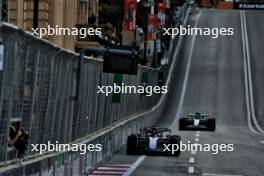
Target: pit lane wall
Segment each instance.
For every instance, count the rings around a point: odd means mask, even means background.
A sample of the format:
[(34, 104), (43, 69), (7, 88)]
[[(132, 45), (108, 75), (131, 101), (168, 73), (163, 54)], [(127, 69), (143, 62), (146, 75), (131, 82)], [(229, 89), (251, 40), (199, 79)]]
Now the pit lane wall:
[[(127, 136), (133, 133), (137, 133), (140, 128), (154, 124), (162, 112), (166, 99), (166, 94), (149, 97), (138, 95), (122, 95), (119, 103), (112, 103), (112, 96), (108, 97), (96, 93), (96, 85), (113, 85), (114, 75), (102, 73), (102, 61), (95, 59), (86, 59), (84, 62), (84, 67), (82, 75), (83, 81), (80, 87), (81, 97), (78, 101), (73, 101), (71, 98), (75, 91), (76, 67), (78, 64), (78, 55), (58, 48), (50, 43), (36, 38), (15, 27), (5, 24), (1, 24), (1, 36), (4, 49), (3, 68), (0, 73), (1, 87), (0, 111), (1, 115), (0, 121), (1, 129), (0, 127), (1, 142), (0, 155), (2, 162), (0, 162), (0, 176), (37, 175), (41, 176), (78, 175), (86, 175), (100, 164), (119, 150), (126, 142)], [(15, 159), (9, 158), (6, 143), (11, 118), (21, 118), (21, 126), (30, 132), (30, 139), (29, 143), (36, 143), (45, 144), (49, 140), (52, 144), (59, 140), (59, 143), (102, 144), (102, 150), (98, 152), (88, 152), (82, 155), (75, 152), (57, 152), (47, 153), (40, 155), (36, 153), (29, 153), (21, 162)], [(141, 85), (143, 73), (147, 73), (149, 85), (158, 85), (158, 72), (161, 70), (155, 70), (144, 67), (138, 67), (138, 76), (133, 76), (123, 75), (123, 81), (128, 85)], [(179, 51), (181, 44), (181, 39), (175, 38), (171, 43), (168, 67), (165, 72), (166, 78), (165, 77), (166, 85), (169, 85), (170, 79), (173, 73), (176, 62), (177, 49)], [(182, 24), (186, 16), (188, 5), (186, 4), (181, 8), (182, 13), (177, 25)]]

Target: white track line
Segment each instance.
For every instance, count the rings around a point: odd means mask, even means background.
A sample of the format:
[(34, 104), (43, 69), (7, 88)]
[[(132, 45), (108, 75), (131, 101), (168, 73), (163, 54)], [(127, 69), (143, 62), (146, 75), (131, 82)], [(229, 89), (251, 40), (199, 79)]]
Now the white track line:
[(188, 167), (188, 174), (193, 174), (194, 172), (194, 167)]
[(246, 56), (247, 60), (248, 72), (248, 79), (249, 77), (248, 82), (249, 86), (250, 100), (252, 116), (253, 121), (257, 129), (262, 133), (264, 133), (263, 129), (259, 126), (255, 113), (254, 103), (253, 88), (252, 83), (251, 66), (251, 62), (249, 47), (248, 37), (247, 30), (247, 24), (245, 15), (245, 11), (242, 11), (242, 14), (244, 19), (243, 23), (244, 21), (244, 30), (245, 38), (246, 50), (247, 58)]
[(189, 158), (189, 163), (194, 163), (195, 162), (195, 158), (194, 157), (190, 157), (192, 158)]
[(143, 161), (146, 157), (147, 156), (143, 155), (139, 157), (136, 161), (137, 162), (134, 162), (131, 166), (127, 171), (127, 172), (122, 175), (125, 176), (130, 176), (133, 172)]
[[(180, 115), (181, 110), (182, 108), (185, 95), (187, 86), (188, 78), (189, 78), (190, 68), (193, 54), (195, 39), (196, 41), (196, 35), (194, 35), (192, 39), (191, 48), (189, 54), (190, 52), (188, 59), (187, 67), (186, 70), (183, 84), (182, 89), (180, 100), (180, 101), (176, 115), (176, 118), (174, 119), (178, 119)], [(197, 27), (200, 19), (200, 14), (198, 14), (198, 18), (195, 23), (195, 28)], [(175, 121), (174, 124), (176, 123)]]
[(195, 141), (198, 142), (199, 140), (199, 138), (195, 138)]
[[(262, 134), (258, 132), (253, 128), (251, 121), (251, 117), (252, 111), (251, 113), (252, 107), (250, 104), (252, 100), (250, 97), (249, 85), (248, 76), (248, 66), (247, 62), (248, 50), (246, 38), (245, 25), (243, 12), (245, 11), (241, 11), (240, 13), (241, 23), (242, 41), (243, 47), (243, 51), (244, 69), (245, 87), (246, 100), (247, 110), (248, 124), (249, 128), (253, 133), (258, 134)], [(254, 110), (254, 107), (253, 108)]]
[(196, 153), (196, 151), (192, 150), (191, 153), (193, 155), (197, 154)]
[(257, 134), (257, 133), (254, 129), (251, 123), (251, 112), (249, 103), (249, 99), (248, 82), (247, 68), (246, 70), (247, 66), (246, 61), (245, 57), (246, 58), (245, 42), (244, 29), (244, 25), (242, 11), (240, 12), (241, 24), (242, 41), (243, 48), (242, 46), (243, 50), (243, 54), (244, 68), (245, 87), (246, 100), (247, 110), (247, 119), (249, 128), (253, 133)]

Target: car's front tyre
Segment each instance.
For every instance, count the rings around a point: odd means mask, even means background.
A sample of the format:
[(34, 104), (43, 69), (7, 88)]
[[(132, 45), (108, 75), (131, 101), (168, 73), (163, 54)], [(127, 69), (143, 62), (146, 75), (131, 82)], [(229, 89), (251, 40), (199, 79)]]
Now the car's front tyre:
[(126, 151), (127, 155), (133, 155), (137, 154), (137, 147), (138, 139), (136, 135), (130, 135), (129, 137), (128, 135), (127, 142), (127, 146)]
[(209, 119), (208, 120), (208, 124), (210, 132), (211, 131), (215, 131), (216, 125), (215, 119), (211, 118)]
[(186, 123), (186, 118), (181, 118), (179, 121), (179, 129), (180, 131), (185, 129)]
[(180, 150), (180, 145), (181, 137), (176, 135), (172, 135), (174, 136), (170, 136), (170, 144), (172, 145), (176, 145), (174, 144), (178, 145), (178, 150), (174, 152), (174, 153), (173, 155), (171, 151), (171, 154), (174, 156), (179, 156), (181, 151)]

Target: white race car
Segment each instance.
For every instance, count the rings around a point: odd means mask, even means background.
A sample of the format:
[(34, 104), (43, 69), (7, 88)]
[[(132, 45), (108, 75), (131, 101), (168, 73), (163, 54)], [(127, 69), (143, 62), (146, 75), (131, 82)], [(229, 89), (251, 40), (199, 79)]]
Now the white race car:
[(214, 118), (209, 118), (209, 114), (207, 114), (196, 112), (197, 113), (192, 113), (187, 115), (187, 117), (184, 117), (179, 120), (179, 130), (200, 130), (215, 131), (215, 127), (216, 123)]
[(177, 156), (180, 154), (180, 150), (178, 150), (173, 154), (169, 151), (165, 151), (164, 148), (165, 150), (164, 144), (168, 145), (169, 144), (175, 144), (179, 145), (181, 140), (180, 136), (175, 135), (171, 135), (171, 130), (167, 128), (158, 128), (154, 126), (155, 127), (150, 127), (142, 129), (141, 129), (139, 134), (133, 134), (129, 136), (128, 135), (127, 142), (127, 151), (126, 149), (128, 155), (145, 154), (151, 154), (172, 155)]

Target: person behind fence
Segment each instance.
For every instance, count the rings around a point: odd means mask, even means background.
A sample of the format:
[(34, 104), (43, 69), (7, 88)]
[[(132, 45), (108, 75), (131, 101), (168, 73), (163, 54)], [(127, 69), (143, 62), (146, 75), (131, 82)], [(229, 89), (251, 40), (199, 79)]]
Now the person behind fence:
[(18, 158), (22, 158), (25, 153), (27, 149), (28, 141), (29, 137), (28, 132), (22, 129), (20, 129), (19, 122), (12, 122), (11, 126), (10, 127), (9, 134), (8, 145), (10, 146), (14, 146), (16, 149), (18, 153)]

